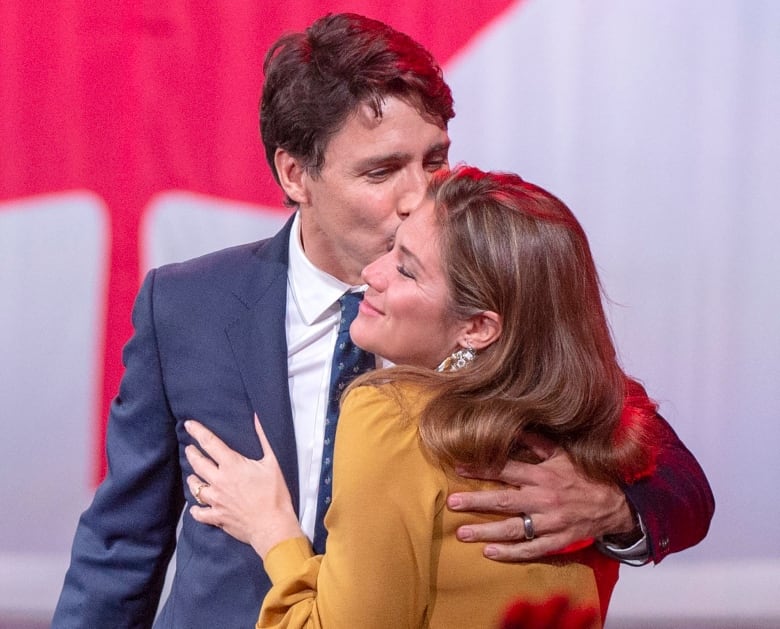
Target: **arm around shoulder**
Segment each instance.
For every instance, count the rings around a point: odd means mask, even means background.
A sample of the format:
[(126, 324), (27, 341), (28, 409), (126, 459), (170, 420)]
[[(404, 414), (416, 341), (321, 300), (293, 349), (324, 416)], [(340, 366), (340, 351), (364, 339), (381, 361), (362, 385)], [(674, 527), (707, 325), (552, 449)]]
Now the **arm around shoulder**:
[(633, 508), (641, 517), (648, 536), (650, 557), (654, 563), (658, 563), (667, 555), (694, 546), (707, 535), (715, 507), (714, 496), (702, 468), (671, 427), (660, 415), (656, 415), (660, 435), (654, 472), (646, 477), (624, 486), (626, 497)]

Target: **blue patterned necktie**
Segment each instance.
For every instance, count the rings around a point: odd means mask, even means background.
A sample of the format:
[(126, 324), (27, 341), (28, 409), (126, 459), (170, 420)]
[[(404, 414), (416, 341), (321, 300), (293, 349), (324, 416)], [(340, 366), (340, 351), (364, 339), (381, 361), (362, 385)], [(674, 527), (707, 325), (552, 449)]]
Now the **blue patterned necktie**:
[(331, 370), (328, 407), (326, 413), (321, 472), (313, 546), (315, 553), (322, 554), (325, 550), (325, 541), (327, 533), (324, 526), (324, 517), (331, 501), (331, 493), (334, 441), (339, 410), (339, 402), (343, 391), (355, 377), (375, 367), (375, 357), (354, 345), (349, 335), (349, 328), (357, 313), (359, 304), (363, 297), (363, 293), (345, 293), (339, 300), (341, 308), (341, 316)]

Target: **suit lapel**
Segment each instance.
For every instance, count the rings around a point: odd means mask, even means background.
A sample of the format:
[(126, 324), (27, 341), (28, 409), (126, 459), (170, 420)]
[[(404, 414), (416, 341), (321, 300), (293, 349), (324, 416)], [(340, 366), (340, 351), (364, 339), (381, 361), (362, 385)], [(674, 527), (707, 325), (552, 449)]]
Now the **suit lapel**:
[(253, 408), (261, 422), (286, 478), (296, 514), (299, 506), (298, 469), (295, 437), (288, 384), (288, 363), (285, 322), (287, 286), (288, 246), (292, 218), (277, 235), (258, 246), (252, 268), (238, 280), (233, 292), (246, 308), (246, 312), (225, 329)]

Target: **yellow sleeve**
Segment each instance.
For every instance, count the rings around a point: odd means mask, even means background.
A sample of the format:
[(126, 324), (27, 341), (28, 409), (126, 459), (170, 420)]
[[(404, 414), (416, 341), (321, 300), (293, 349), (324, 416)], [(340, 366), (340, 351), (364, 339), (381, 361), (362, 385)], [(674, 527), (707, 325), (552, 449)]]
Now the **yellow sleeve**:
[(416, 422), (402, 421), (400, 407), (394, 398), (374, 387), (361, 387), (351, 392), (344, 402), (337, 430), (334, 459), (333, 500), (325, 520), (329, 532), (326, 556), (313, 557), (307, 541), (301, 538), (284, 542), (273, 549), (266, 558), (266, 569), (274, 584), (264, 601), (257, 627), (363, 628), (420, 627), (425, 623), (429, 598), (433, 528), (446, 498), (442, 472), (426, 460), (418, 444)]

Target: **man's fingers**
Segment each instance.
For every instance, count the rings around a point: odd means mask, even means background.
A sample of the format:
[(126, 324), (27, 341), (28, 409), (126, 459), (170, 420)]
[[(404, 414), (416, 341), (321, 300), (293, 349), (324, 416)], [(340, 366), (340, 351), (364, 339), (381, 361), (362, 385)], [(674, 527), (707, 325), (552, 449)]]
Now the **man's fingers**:
[(557, 551), (563, 545), (557, 538), (557, 536), (545, 536), (534, 540), (507, 544), (492, 543), (485, 546), (483, 550), (483, 555), (487, 558), (495, 561), (504, 562), (513, 562), (534, 560), (542, 558)]
[[(456, 534), (459, 540), (470, 542), (516, 542), (527, 543), (526, 538), (524, 521), (522, 517), (514, 517), (503, 520), (470, 525), (465, 525), (458, 528)], [(535, 537), (542, 535), (544, 531), (544, 519), (540, 516), (532, 516), (533, 527)]]
[(522, 441), (531, 451), (543, 461), (547, 460), (553, 456), (558, 448), (556, 444), (550, 440), (540, 435), (532, 434), (527, 434), (523, 436)]
[(489, 513), (501, 513), (514, 515), (532, 508), (534, 503), (530, 500), (529, 491), (512, 487), (502, 489), (452, 493), (447, 500), (448, 506), (455, 511), (465, 511)]
[(528, 463), (517, 461), (508, 461), (504, 467), (500, 470), (479, 469), (467, 468), (463, 466), (456, 466), (456, 472), (463, 477), (477, 479), (502, 482), (506, 483), (517, 488), (527, 485), (537, 485), (540, 481), (538, 464)]

